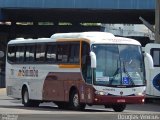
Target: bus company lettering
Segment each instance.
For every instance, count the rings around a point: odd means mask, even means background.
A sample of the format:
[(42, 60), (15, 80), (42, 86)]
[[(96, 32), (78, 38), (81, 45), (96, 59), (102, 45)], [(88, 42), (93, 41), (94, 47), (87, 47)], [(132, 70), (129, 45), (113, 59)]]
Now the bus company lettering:
[(122, 42), (126, 43), (124, 42), (129, 42), (131, 41), (127, 39), (123, 39), (124, 40), (122, 41), (122, 39), (117, 39), (118, 38), (114, 39), (109, 39), (109, 41), (117, 43), (120, 41)]
[(102, 90), (106, 91), (115, 91), (115, 89), (113, 88), (106, 88)]
[(23, 67), (23, 68), (19, 70), (17, 76), (22, 77), (38, 77), (38, 70), (35, 69), (35, 67), (30, 67), (26, 68), (28, 67)]

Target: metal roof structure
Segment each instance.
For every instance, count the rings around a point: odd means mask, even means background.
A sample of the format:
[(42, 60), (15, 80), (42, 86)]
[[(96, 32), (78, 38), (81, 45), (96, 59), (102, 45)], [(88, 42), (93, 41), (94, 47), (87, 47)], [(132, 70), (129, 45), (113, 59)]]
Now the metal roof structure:
[(80, 22), (92, 22), (111, 23), (142, 23), (139, 19), (140, 15), (141, 16), (151, 23), (155, 22), (154, 21), (155, 0), (0, 0), (0, 20), (3, 21), (63, 21), (67, 21), (75, 23)]

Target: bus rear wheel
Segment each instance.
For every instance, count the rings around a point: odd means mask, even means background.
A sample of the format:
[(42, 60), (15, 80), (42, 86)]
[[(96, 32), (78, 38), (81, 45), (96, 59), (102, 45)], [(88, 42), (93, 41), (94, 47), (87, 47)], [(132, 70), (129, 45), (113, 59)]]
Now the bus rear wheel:
[(126, 106), (125, 104), (115, 104), (117, 105), (113, 105), (112, 107), (115, 112), (120, 112), (125, 111), (123, 110), (127, 107)]
[(70, 108), (74, 110), (84, 110), (86, 105), (87, 104), (80, 103), (78, 92), (75, 90), (71, 93), (70, 98)]
[(29, 98), (29, 94), (27, 88), (24, 88), (22, 92), (22, 104), (26, 107), (38, 107), (40, 103), (38, 101), (34, 100), (30, 100)]

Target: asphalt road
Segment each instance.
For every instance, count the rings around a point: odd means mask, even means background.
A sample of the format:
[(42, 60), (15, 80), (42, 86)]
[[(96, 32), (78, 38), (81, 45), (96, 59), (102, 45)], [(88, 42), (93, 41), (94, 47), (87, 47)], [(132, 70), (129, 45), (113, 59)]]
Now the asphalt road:
[(102, 106), (91, 106), (93, 107), (87, 106), (86, 109), (83, 111), (77, 111), (65, 110), (57, 108), (57, 106), (52, 103), (44, 103), (40, 104), (40, 107), (36, 108), (31, 107), (29, 108), (23, 107), (22, 103), (21, 105), (21, 100), (17, 100), (10, 98), (5, 95), (5, 93), (0, 93), (0, 120), (160, 120), (160, 103), (137, 105), (128, 105), (125, 111), (123, 112), (115, 112), (111, 109), (106, 109)]

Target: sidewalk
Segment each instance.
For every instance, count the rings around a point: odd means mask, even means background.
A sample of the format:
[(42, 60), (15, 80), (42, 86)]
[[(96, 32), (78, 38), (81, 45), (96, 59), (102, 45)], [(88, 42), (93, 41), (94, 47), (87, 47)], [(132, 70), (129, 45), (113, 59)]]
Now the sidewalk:
[(0, 88), (0, 95), (5, 95), (6, 93), (6, 88)]

